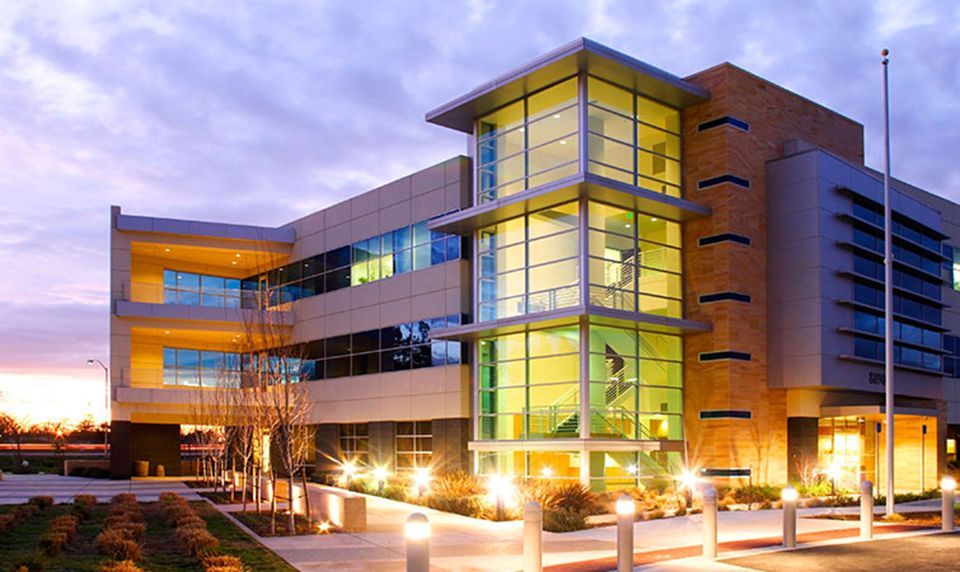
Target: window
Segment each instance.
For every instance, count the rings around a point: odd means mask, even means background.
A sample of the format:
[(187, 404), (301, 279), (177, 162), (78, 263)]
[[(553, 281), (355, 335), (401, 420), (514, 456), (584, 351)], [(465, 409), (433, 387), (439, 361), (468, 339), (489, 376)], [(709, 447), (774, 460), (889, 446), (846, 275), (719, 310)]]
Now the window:
[(943, 357), (943, 371), (945, 376), (952, 378), (956, 378), (960, 377), (960, 338), (950, 335), (943, 335), (943, 349), (947, 352)]
[(462, 237), (427, 230), (427, 220), (404, 227), (270, 270), (261, 276), (249, 277), (243, 280), (244, 307), (255, 307), (261, 290), (269, 293), (268, 304), (274, 306), (352, 286), (356, 286), (459, 259), (462, 254)]
[(643, 312), (679, 318), (682, 314), (681, 240), (680, 224), (645, 214), (591, 201), (589, 205), (589, 254), (590, 304), (630, 311)]
[(591, 76), (588, 81), (588, 169), (592, 173), (657, 192), (680, 197), (681, 169), (680, 116), (679, 111)]
[(170, 385), (205, 387), (239, 387), (241, 372), (241, 362), (240, 355), (235, 353), (216, 351), (163, 347), (163, 385)]
[(488, 320), (573, 306), (579, 304), (579, 248), (578, 237), (579, 219), (577, 202), (571, 202), (503, 222), (480, 230), (478, 235), (479, 249), (479, 266), (478, 289), (480, 320)]
[(311, 341), (305, 344), (306, 350), (305, 360), (310, 363), (308, 381), (448, 365), (461, 364), (461, 347), (459, 342), (432, 339), (430, 335), (431, 330), (459, 325), (462, 319), (459, 314), (421, 321), (401, 324), (389, 327)]
[(192, 305), (197, 306), (237, 308), (241, 307), (241, 283), (240, 279), (183, 272), (164, 269), (164, 304)]
[(353, 423), (351, 424), (340, 424), (339, 429), (339, 443), (341, 458), (342, 461), (353, 461), (362, 466), (369, 466), (369, 426), (365, 423)]
[(575, 77), (560, 82), (479, 118), (477, 123), (478, 193), (478, 205), (575, 174), (579, 172), (578, 107), (578, 81)]
[(432, 459), (432, 429), (430, 421), (397, 422), (396, 443), (396, 472), (409, 472), (418, 468), (429, 467)]

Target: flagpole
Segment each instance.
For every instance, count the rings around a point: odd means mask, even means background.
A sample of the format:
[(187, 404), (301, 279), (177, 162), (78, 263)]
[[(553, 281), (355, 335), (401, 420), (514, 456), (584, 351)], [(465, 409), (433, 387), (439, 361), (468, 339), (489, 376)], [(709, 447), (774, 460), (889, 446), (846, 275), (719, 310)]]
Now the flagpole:
[(890, 189), (890, 147), (889, 124), (888, 79), (888, 49), (882, 50), (883, 88), (884, 161), (884, 182), (883, 186), (884, 216), (885, 274), (884, 291), (885, 347), (885, 380), (886, 454), (886, 515), (895, 513), (894, 490), (894, 392), (893, 294), (892, 215)]

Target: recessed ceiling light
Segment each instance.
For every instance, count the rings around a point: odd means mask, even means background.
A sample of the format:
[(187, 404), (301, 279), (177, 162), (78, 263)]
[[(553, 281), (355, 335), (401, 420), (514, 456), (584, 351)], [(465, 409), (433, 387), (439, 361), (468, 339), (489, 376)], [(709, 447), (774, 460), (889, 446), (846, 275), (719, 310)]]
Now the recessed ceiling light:
[(237, 265), (237, 261), (235, 260), (230, 263), (233, 265)]
[(626, 226), (625, 224), (626, 228), (632, 228), (632, 225), (630, 224), (626, 224)]
[(240, 258), (241, 256), (241, 254), (237, 253), (235, 255), (236, 258)]
[(561, 140), (560, 143), (561, 145), (565, 145), (568, 143), (564, 140)]
[(169, 335), (170, 333), (170, 331), (169, 330), (165, 330), (164, 333), (164, 334)]
[(555, 119), (560, 119), (561, 117), (561, 115), (559, 114), (554, 114), (553, 117)]
[(164, 252), (169, 252), (172, 250), (169, 248), (164, 248)]
[(654, 217), (651, 217), (651, 221), (654, 222), (658, 222), (658, 218)]

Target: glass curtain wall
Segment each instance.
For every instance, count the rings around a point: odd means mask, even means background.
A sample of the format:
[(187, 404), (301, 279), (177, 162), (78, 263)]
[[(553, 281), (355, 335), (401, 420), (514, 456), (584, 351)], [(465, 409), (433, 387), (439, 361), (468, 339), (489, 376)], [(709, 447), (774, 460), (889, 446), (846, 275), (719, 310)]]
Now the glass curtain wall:
[(589, 205), (589, 259), (590, 301), (592, 305), (678, 318), (682, 317), (681, 235), (679, 224), (642, 213), (591, 201)]
[(485, 321), (579, 305), (579, 228), (578, 203), (572, 202), (512, 219), (480, 230), (478, 244), (479, 274), (479, 321)]
[(590, 336), (590, 401), (591, 419), (590, 434), (592, 438), (656, 440), (682, 440), (682, 348), (679, 336), (590, 324), (589, 328)]
[(479, 408), (480, 439), (514, 440), (523, 439), (578, 438), (580, 433), (579, 409), (580, 399), (579, 373), (580, 369), (579, 330), (577, 325), (566, 326), (481, 339), (479, 343), (479, 375), (480, 379)]
[(578, 77), (572, 77), (503, 107), (478, 119), (477, 127), (478, 189), (477, 203), (481, 204), (572, 175), (579, 173), (578, 108)]
[(680, 115), (679, 111), (590, 76), (587, 83), (588, 172), (675, 197), (681, 196), (681, 164)]

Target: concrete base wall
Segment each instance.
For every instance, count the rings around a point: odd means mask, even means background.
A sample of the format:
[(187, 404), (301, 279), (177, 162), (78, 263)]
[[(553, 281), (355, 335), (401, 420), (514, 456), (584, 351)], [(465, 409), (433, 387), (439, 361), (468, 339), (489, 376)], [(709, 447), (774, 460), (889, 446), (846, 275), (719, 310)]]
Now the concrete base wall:
[(446, 419), (436, 419), (432, 421), (432, 439), (434, 468), (439, 472), (463, 471), (470, 472), (470, 456), (467, 446), (471, 434), (469, 418), (448, 418)]
[(132, 471), (132, 466), (135, 461), (146, 461), (150, 463), (149, 474), (155, 476), (157, 465), (163, 465), (167, 476), (181, 476), (180, 439), (180, 426), (169, 424), (155, 424), (133, 423), (125, 421), (113, 421), (111, 425), (111, 461), (110, 466), (111, 478), (120, 479), (130, 478)]

